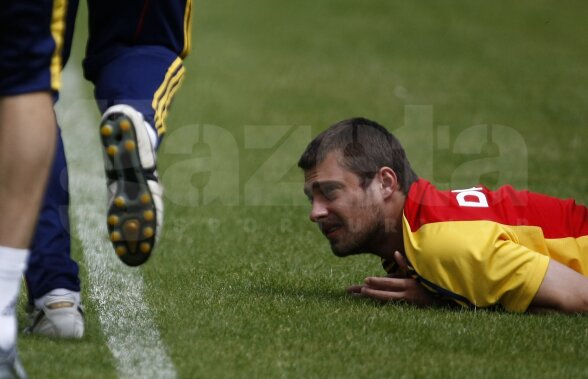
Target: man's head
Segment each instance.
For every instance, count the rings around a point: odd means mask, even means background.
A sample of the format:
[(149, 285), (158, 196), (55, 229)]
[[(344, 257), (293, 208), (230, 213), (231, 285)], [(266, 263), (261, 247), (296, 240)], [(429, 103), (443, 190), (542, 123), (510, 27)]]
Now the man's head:
[(396, 225), (396, 216), (401, 210), (402, 202), (412, 183), (417, 179), (398, 140), (383, 127), (375, 122), (360, 118), (354, 118), (337, 123), (323, 132), (310, 143), (298, 162), (298, 166), (305, 171), (305, 192), (312, 203), (311, 220), (319, 225), (320, 229), (330, 242), (333, 252), (339, 257), (368, 251), (373, 252), (386, 243), (386, 237)]
[(363, 118), (353, 118), (336, 123), (320, 134), (309, 144), (298, 162), (298, 166), (307, 172), (323, 161), (330, 152), (340, 152), (342, 159), (340, 163), (347, 169), (356, 174), (364, 187), (368, 185), (381, 167), (389, 167), (395, 172), (402, 190), (405, 195), (411, 184), (418, 179), (411, 167), (404, 150), (399, 141), (381, 125), (373, 121)]

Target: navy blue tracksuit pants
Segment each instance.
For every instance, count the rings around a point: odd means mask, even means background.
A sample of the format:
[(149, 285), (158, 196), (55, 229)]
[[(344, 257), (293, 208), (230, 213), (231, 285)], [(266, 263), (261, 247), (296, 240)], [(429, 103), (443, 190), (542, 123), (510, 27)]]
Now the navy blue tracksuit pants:
[[(89, 36), (84, 63), (84, 76), (94, 84), (96, 100), (101, 112), (116, 104), (129, 104), (142, 113), (146, 121), (157, 130), (161, 138), (165, 132), (165, 117), (172, 99), (184, 76), (183, 60), (190, 50), (191, 0), (88, 0)], [(57, 99), (60, 86), (60, 72), (69, 56), (78, 4), (78, 0), (3, 0), (0, 14), (0, 96), (51, 90)], [(67, 164), (60, 134), (54, 161), (32, 247), (26, 278), (30, 301), (58, 287), (79, 291), (78, 265), (70, 258), (69, 201)]]

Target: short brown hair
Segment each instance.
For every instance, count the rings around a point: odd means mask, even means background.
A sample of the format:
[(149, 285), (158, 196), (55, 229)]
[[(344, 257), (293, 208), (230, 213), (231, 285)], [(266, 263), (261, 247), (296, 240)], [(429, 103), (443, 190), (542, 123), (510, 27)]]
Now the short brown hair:
[(412, 183), (419, 178), (412, 169), (401, 144), (386, 128), (376, 122), (363, 118), (358, 117), (341, 121), (328, 128), (312, 140), (298, 161), (298, 166), (305, 171), (310, 170), (325, 159), (328, 154), (333, 151), (341, 151), (343, 159), (341, 163), (344, 167), (355, 173), (360, 178), (362, 186), (367, 187), (381, 167), (390, 167), (396, 173), (401, 188), (406, 195)]

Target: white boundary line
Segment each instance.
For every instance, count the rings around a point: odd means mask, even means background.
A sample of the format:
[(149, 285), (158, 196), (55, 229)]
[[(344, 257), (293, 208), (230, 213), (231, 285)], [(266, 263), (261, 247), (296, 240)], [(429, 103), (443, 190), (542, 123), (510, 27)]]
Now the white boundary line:
[(151, 311), (143, 298), (145, 285), (140, 269), (128, 267), (118, 260), (107, 237), (105, 221), (106, 209), (106, 188), (103, 170), (102, 153), (98, 136), (99, 132), (98, 123), (100, 117), (93, 99), (87, 99), (82, 84), (83, 77), (78, 67), (71, 63), (63, 74), (64, 89), (57, 108), (68, 159), (71, 201), (70, 214), (72, 218), (72, 224), (77, 226), (78, 237), (81, 241), (90, 281), (86, 285), (89, 290), (90, 299), (97, 307), (103, 332), (106, 337), (108, 346), (114, 358), (119, 377), (124, 378), (165, 378), (173, 379), (177, 377), (174, 365), (167, 353)]

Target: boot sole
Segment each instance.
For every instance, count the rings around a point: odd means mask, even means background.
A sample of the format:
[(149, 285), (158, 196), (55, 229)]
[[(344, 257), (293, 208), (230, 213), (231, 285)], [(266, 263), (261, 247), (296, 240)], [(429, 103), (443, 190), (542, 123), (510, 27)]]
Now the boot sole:
[(125, 114), (116, 112), (107, 116), (102, 122), (100, 129), (101, 139), (106, 156), (110, 161), (112, 168), (107, 174), (108, 178), (116, 182), (116, 192), (107, 214), (107, 225), (110, 239), (117, 255), (124, 263), (130, 266), (138, 266), (147, 261), (155, 244), (156, 226), (156, 209), (152, 194), (147, 183), (147, 174), (142, 167), (138, 149), (137, 137), (133, 123)]

